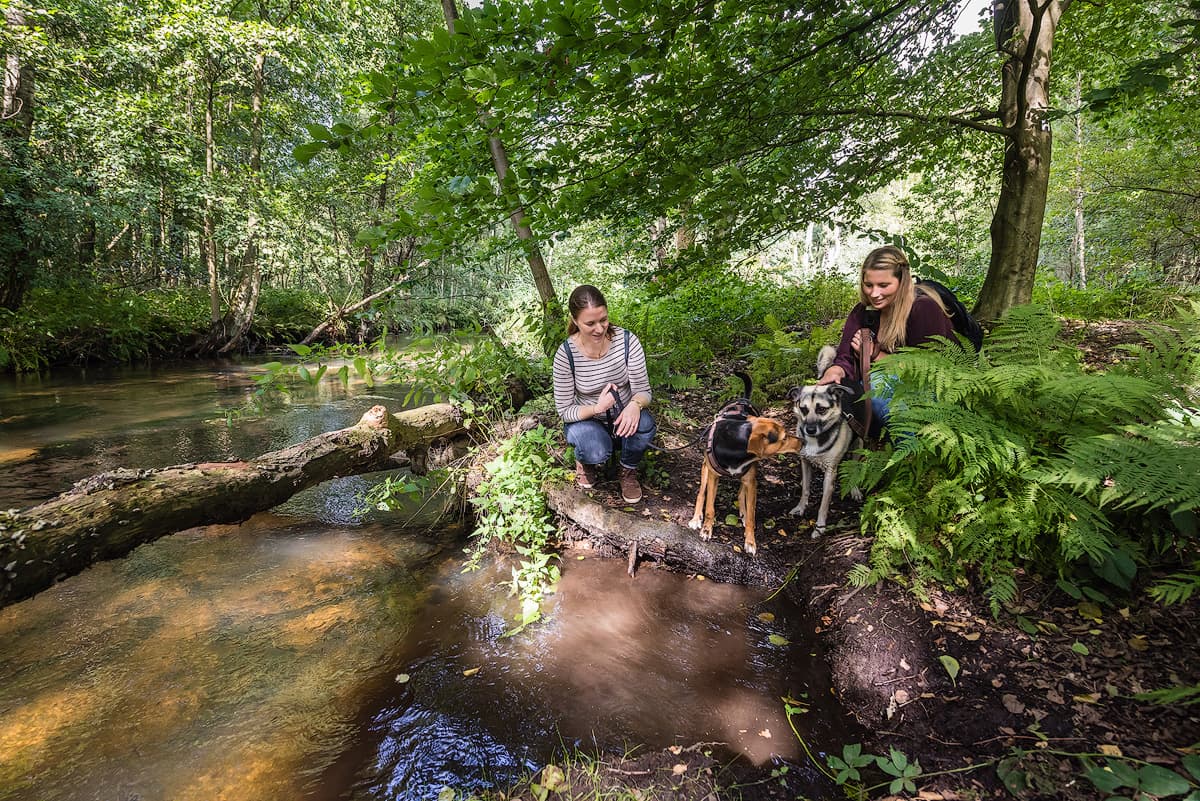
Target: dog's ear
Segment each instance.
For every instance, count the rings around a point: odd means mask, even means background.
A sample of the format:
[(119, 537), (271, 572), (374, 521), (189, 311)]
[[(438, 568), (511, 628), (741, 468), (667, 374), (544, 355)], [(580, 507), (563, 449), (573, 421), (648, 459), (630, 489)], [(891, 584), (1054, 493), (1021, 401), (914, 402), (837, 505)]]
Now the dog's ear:
[(803, 388), (798, 386), (789, 389), (787, 396), (790, 401), (794, 404), (799, 401)]
[(839, 383), (833, 383), (835, 384), (828, 385), (834, 394), (842, 397), (843, 399), (854, 394), (854, 389)]

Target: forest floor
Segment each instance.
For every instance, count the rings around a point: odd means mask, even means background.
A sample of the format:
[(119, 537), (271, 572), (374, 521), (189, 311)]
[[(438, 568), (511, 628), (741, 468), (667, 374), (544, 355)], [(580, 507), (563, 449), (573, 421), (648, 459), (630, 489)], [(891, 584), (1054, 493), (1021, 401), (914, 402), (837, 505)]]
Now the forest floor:
[[(790, 517), (801, 475), (798, 459), (785, 456), (762, 465), (758, 498), (759, 558), (802, 567), (793, 581), (793, 596), (808, 608), (832, 671), (835, 694), (863, 731), (862, 751), (886, 756), (893, 748), (919, 763), (924, 775), (914, 780), (921, 799), (1002, 797), (1088, 799), (1106, 797), (1084, 775), (1083, 756), (1099, 764), (1112, 757), (1128, 758), (1135, 771), (1145, 763), (1184, 773), (1179, 760), (1200, 751), (1200, 705), (1157, 705), (1131, 697), (1147, 690), (1200, 684), (1200, 599), (1164, 608), (1139, 593), (1104, 606), (1070, 595), (1053, 581), (1020, 574), (1018, 602), (996, 618), (978, 589), (931, 590), (922, 600), (892, 581), (855, 590), (844, 578), (852, 565), (864, 560), (871, 542), (859, 534), (857, 503), (835, 497), (827, 536), (812, 540), (813, 519)], [(616, 797), (700, 799), (798, 797), (767, 768), (729, 772), (698, 747), (683, 755), (676, 749), (621, 760), (587, 796), (604, 789)], [(658, 454), (639, 513), (687, 525), (700, 475), (700, 450)], [(1103, 368), (1120, 356), (1113, 346), (1134, 339), (1133, 328), (1120, 322), (1088, 325), (1081, 347), (1087, 363)], [(702, 389), (662, 395), (702, 427), (713, 414), (711, 390)], [(720, 483), (715, 540), (741, 546), (740, 526), (723, 525), (724, 512), (735, 509), (735, 482)], [(863, 785), (879, 785), (870, 796), (887, 796), (889, 775), (866, 767)], [(664, 447), (686, 443), (688, 431), (660, 424)], [(789, 406), (781, 400), (763, 412), (794, 426)], [(615, 483), (598, 487), (597, 498), (615, 494)], [(843, 791), (829, 784), (828, 797), (839, 797)], [(718, 387), (727, 376), (713, 374), (711, 383)], [(1143, 781), (1163, 775), (1150, 768)], [(946, 665), (958, 665), (953, 679)], [(1129, 786), (1118, 794), (1134, 796)]]

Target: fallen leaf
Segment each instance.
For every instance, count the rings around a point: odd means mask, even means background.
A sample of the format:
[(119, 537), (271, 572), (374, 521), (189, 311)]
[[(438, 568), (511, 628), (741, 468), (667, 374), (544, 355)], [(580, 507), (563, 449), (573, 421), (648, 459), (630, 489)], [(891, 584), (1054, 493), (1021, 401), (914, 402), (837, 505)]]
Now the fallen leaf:
[(951, 655), (944, 654), (939, 656), (939, 660), (943, 665), (950, 677), (953, 685), (956, 685), (956, 680), (960, 670), (960, 663)]
[(1078, 613), (1084, 618), (1098, 622), (1102, 622), (1102, 611), (1098, 604), (1088, 601), (1083, 601), (1078, 604), (1077, 609)]
[(1015, 715), (1023, 714), (1025, 710), (1025, 705), (1013, 694), (1003, 694), (1002, 699), (1004, 707), (1011, 713)]
[(767, 739), (771, 739), (772, 735), (769, 729), (764, 729), (758, 732), (758, 736)]
[(565, 779), (564, 771), (556, 765), (551, 764), (543, 768), (541, 775), (541, 785), (547, 790), (552, 792), (557, 790)]
[(1100, 744), (1097, 749), (1104, 755), (1112, 757), (1122, 757), (1123, 755), (1121, 750), (1118, 746), (1109, 744)]
[(761, 621), (767, 623), (773, 622), (775, 619), (775, 615), (770, 612), (763, 612), (756, 617)]
[(1090, 655), (1090, 649), (1083, 643), (1077, 641), (1071, 646), (1071, 650), (1076, 653), (1085, 656)]
[(980, 639), (982, 633), (976, 632), (971, 632), (962, 635), (965, 640), (974, 642)]
[(772, 645), (779, 646), (785, 646), (791, 643), (786, 638), (778, 634), (769, 634), (768, 640)]
[(1127, 645), (1133, 650), (1141, 652), (1148, 650), (1149, 646), (1148, 639), (1145, 635), (1139, 634), (1132, 637), (1127, 641)]
[(685, 763), (680, 763), (673, 766), (672, 770), (674, 775), (681, 775), (688, 770), (688, 765)]
[(467, 677), (472, 676), (479, 672), (481, 668), (477, 667), (475, 668), (467, 669), (462, 672), (463, 677)]
[(411, 679), (410, 675), (405, 673), (397, 674), (395, 678), (396, 683), (402, 684), (406, 683)]
[(1046, 696), (1050, 702), (1061, 705), (1065, 703), (1064, 697), (1058, 692), (1054, 690), (1050, 690)]
[(903, 705), (909, 702), (910, 698), (909, 693), (905, 690), (899, 689), (892, 695), (898, 705)]
[(1093, 704), (1097, 703), (1100, 699), (1100, 693), (1089, 693), (1087, 694), (1079, 694), (1072, 696), (1072, 700), (1080, 703)]
[(667, 750), (673, 754), (677, 755), (681, 753), (683, 749), (681, 745), (671, 745)]
[(904, 670), (911, 670), (910, 664), (902, 657), (899, 663), (899, 667)]

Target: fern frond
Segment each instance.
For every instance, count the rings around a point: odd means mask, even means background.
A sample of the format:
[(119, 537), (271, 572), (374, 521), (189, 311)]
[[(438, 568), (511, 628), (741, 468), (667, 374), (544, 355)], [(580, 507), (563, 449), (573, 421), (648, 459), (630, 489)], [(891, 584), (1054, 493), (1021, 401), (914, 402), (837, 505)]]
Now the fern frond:
[(1191, 572), (1173, 574), (1157, 582), (1148, 589), (1148, 594), (1157, 602), (1165, 606), (1187, 602), (1200, 588), (1200, 562), (1193, 563)]
[(988, 360), (995, 365), (1014, 364), (1035, 364), (1047, 367), (1067, 366), (1079, 359), (1074, 349), (1068, 350), (1063, 347), (1060, 339), (1061, 325), (1056, 315), (1045, 306), (1031, 304), (1011, 308), (989, 334), (985, 342), (985, 350)]
[(1080, 494), (1093, 497), (1097, 505), (1126, 509), (1138, 508), (1148, 511), (1164, 508), (1174, 512), (1200, 508), (1200, 429), (1167, 422), (1152, 425), (1126, 427), (1124, 435), (1109, 434), (1090, 437), (1068, 438), (1062, 455), (1049, 461), (1039, 475), (1040, 480), (1067, 487)]
[(1180, 704), (1185, 706), (1200, 703), (1200, 684), (1190, 686), (1180, 686), (1165, 688), (1138, 693), (1133, 696), (1136, 700), (1142, 700), (1161, 705), (1169, 705)]

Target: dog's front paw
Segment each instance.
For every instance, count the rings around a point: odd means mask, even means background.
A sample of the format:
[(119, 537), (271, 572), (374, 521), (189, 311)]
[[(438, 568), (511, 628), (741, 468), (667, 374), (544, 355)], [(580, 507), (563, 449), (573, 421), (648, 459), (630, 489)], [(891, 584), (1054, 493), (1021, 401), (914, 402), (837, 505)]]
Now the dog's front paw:
[(803, 515), (807, 508), (808, 504), (807, 498), (803, 498), (800, 502), (795, 505), (788, 513), (792, 516), (799, 516)]
[(817, 539), (821, 537), (825, 532), (825, 527), (822, 525), (818, 526), (815, 526), (810, 536), (811, 539)]
[(702, 525), (702, 520), (700, 516), (696, 516), (688, 521), (688, 527), (693, 530), (699, 530)]
[(850, 497), (856, 502), (862, 502), (864, 497), (863, 491), (859, 488), (855, 487), (850, 490)]
[(752, 556), (756, 554), (756, 542), (751, 539), (746, 539), (744, 542), (743, 549), (745, 553)]

